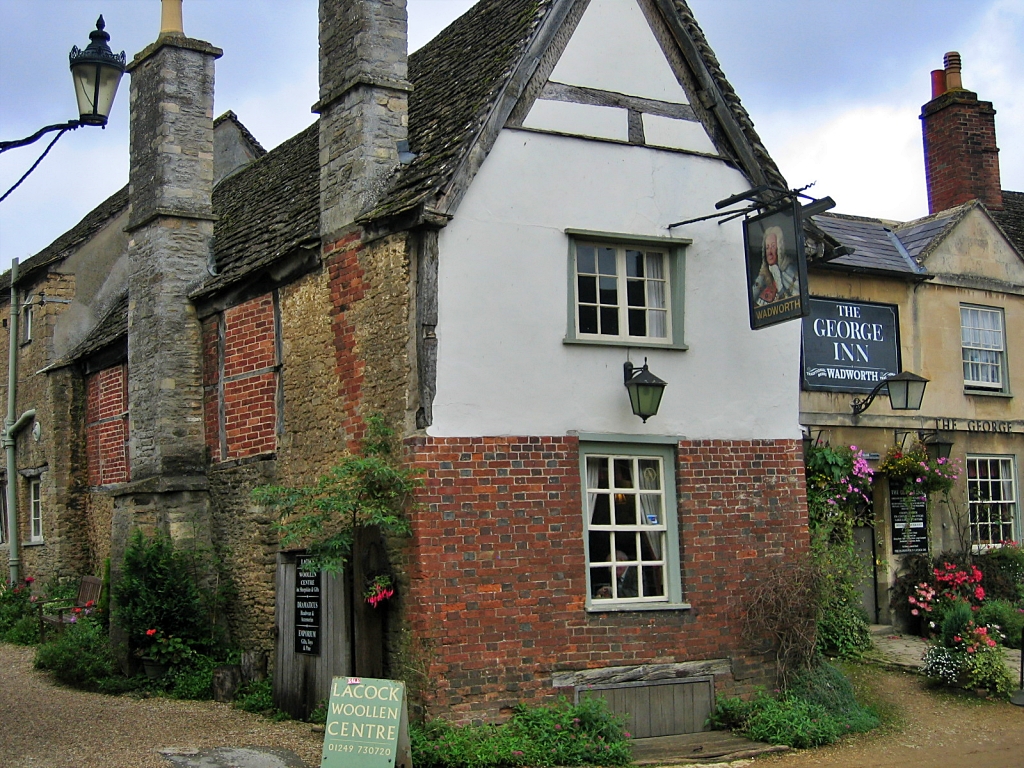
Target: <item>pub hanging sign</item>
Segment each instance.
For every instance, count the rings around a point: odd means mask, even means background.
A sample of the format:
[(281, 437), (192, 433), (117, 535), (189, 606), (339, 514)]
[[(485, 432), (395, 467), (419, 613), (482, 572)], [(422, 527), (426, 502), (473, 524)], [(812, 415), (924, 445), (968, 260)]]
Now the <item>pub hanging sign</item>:
[(751, 328), (756, 330), (807, 315), (809, 310), (806, 261), (800, 203), (795, 201), (743, 220), (743, 226), (746, 260), (747, 286)]

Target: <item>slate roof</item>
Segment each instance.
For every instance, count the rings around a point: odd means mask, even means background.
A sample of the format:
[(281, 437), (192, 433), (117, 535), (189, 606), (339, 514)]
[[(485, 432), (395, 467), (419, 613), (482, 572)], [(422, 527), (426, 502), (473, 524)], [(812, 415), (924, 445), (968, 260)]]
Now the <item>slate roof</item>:
[[(92, 237), (112, 220), (128, 208), (128, 186), (125, 185), (86, 215), (79, 223), (59, 237), (38, 253), (23, 262), (19, 263), (19, 280), (30, 272), (66, 258), (73, 250)], [(6, 295), (8, 301), (11, 273), (9, 269), (0, 276), (0, 296)]]
[[(832, 269), (846, 269), (882, 272), (912, 276), (925, 275), (926, 271), (912, 257), (895, 222), (885, 222), (879, 219), (835, 214), (821, 214), (811, 218), (821, 229), (845, 246), (853, 248), (855, 253), (835, 258), (825, 264)], [(917, 248), (921, 238), (915, 234), (914, 244)]]
[(1024, 255), (1024, 193), (1002, 190), (1004, 211), (992, 212), (993, 217), (999, 224), (1020, 252)]

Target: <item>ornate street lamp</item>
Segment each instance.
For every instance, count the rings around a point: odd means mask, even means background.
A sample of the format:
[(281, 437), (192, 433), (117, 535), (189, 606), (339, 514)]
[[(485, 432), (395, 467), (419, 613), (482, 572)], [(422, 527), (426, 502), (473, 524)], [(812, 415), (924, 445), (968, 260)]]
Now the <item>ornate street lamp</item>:
[(124, 52), (115, 55), (107, 44), (111, 36), (105, 32), (105, 23), (101, 14), (97, 21), (96, 30), (90, 33), (90, 43), (83, 51), (74, 45), (69, 55), (70, 66), (79, 108), (81, 124), (105, 126), (121, 78), (126, 68), (126, 57)]
[(640, 368), (634, 367), (630, 361), (624, 362), (624, 382), (629, 394), (630, 402), (633, 414), (641, 418), (645, 424), (648, 418), (657, 414), (665, 387), (667, 383), (650, 372), (645, 358), (644, 365)]
[(894, 410), (920, 410), (926, 385), (929, 380), (910, 372), (902, 372), (879, 383), (864, 400), (857, 399), (852, 402), (851, 407), (854, 415), (858, 415), (866, 410), (884, 387), (887, 391), (890, 401), (890, 407)]
[(7, 198), (32, 172), (64, 133), (84, 125), (105, 127), (120, 80), (126, 68), (126, 56), (124, 51), (115, 55), (106, 43), (111, 37), (104, 31), (105, 23), (101, 15), (94, 31), (90, 33), (90, 43), (83, 51), (74, 45), (69, 55), (71, 71), (80, 113), (79, 119), (48, 126), (23, 139), (0, 142), (0, 153), (15, 148), (32, 144), (48, 132), (59, 131), (43, 153), (22, 177), (6, 192), (0, 198), (0, 202)]

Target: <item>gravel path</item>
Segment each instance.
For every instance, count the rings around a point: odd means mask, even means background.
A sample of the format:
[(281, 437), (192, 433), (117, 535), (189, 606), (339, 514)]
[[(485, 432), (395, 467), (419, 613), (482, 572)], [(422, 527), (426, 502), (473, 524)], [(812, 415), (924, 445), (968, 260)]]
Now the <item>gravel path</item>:
[(170, 763), (154, 750), (169, 748), (194, 749), (259, 746), (293, 751), (310, 766), (319, 766), (323, 735), (312, 733), (310, 724), (294, 722), (278, 723), (213, 702), (193, 702), (156, 698), (142, 699), (86, 693), (54, 685), (46, 674), (32, 669), (34, 649), (0, 643), (0, 765), (6, 768), (170, 768)]

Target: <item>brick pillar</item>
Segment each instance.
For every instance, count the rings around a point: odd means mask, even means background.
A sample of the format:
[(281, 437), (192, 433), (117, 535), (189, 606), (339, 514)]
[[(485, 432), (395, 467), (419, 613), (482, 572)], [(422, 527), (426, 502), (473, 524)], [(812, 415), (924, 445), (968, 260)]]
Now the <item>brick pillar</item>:
[(935, 213), (977, 198), (991, 210), (1002, 210), (1003, 206), (994, 118), (996, 113), (991, 102), (979, 101), (976, 93), (963, 89), (960, 78), (960, 56), (950, 52), (946, 57), (946, 68), (933, 72), (933, 99), (923, 106), (921, 116), (923, 131), (929, 211)]
[(411, 86), (407, 80), (407, 23), (406, 0), (321, 0), (319, 9), (320, 71), (320, 97), (313, 109), (319, 113), (321, 233), (325, 241), (334, 241), (342, 230), (350, 226), (359, 214), (376, 202), (399, 162), (397, 143), (406, 139), (408, 123), (408, 96)]
[(130, 483), (116, 494), (112, 558), (116, 569), (126, 537), (134, 527), (165, 530), (180, 544), (210, 545), (210, 529), (204, 434), (201, 325), (187, 294), (205, 277), (212, 258), (213, 222), (212, 202), (214, 129), (213, 124), (214, 61), (222, 52), (208, 43), (175, 33), (165, 34), (135, 57), (128, 69), (131, 74), (131, 120), (129, 246), (129, 311), (128, 374)]

